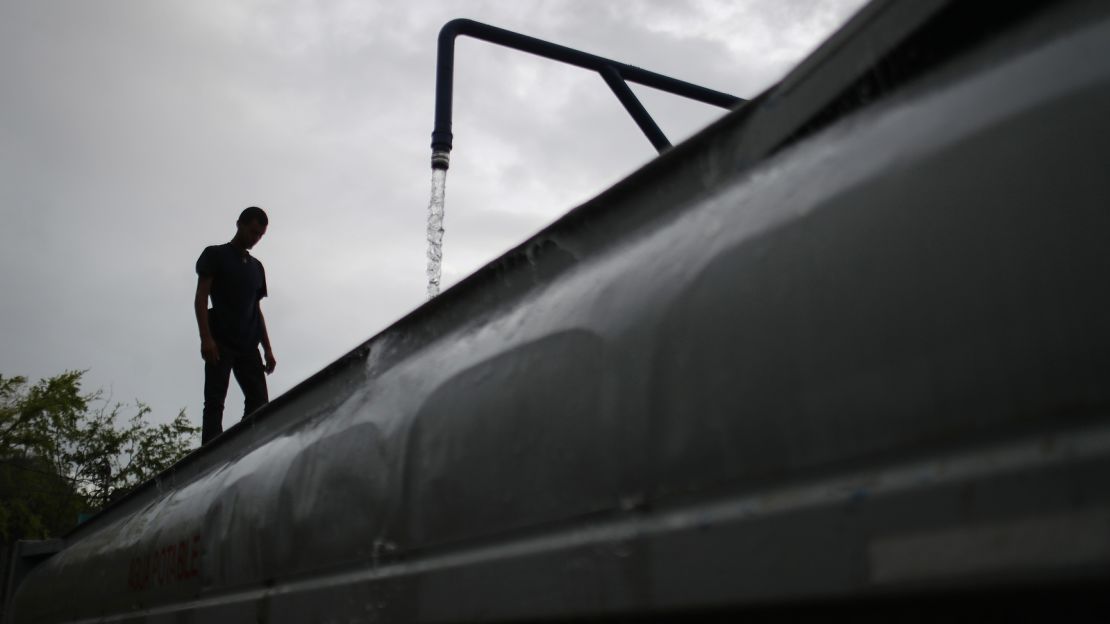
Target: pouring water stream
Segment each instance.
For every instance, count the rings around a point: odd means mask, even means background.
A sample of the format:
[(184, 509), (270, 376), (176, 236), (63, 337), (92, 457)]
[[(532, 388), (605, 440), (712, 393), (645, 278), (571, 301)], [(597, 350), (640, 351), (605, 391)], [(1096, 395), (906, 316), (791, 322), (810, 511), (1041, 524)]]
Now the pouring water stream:
[(427, 232), (426, 236), (428, 244), (426, 273), (428, 282), (427, 289), (427, 296), (429, 300), (439, 294), (442, 268), (442, 252), (445, 188), (446, 169), (440, 168), (433, 168), (432, 173), (431, 196), (428, 209)]

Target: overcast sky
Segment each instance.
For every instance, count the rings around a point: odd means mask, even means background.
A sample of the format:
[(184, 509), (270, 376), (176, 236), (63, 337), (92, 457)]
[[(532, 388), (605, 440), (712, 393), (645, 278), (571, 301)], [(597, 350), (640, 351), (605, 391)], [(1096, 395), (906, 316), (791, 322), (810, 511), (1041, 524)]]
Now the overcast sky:
[[(204, 371), (192, 306), (196, 258), (205, 246), (230, 241), (240, 209), (258, 204), (270, 214), (270, 230), (253, 252), (266, 266), (270, 297), (262, 301), (279, 366), (269, 380), (272, 397), (278, 396), (425, 301), (425, 233), (437, 30), (451, 18), (468, 17), (748, 98), (775, 82), (860, 7), (863, 0), (665, 0), (437, 1), (0, 0), (0, 374), (39, 378), (70, 369), (88, 369), (86, 389), (102, 387), (119, 403), (143, 399), (163, 422), (183, 408), (199, 425)], [(444, 261), (445, 288), (652, 159), (656, 153), (596, 74), (462, 37), (457, 41), (452, 165), (447, 178)], [(724, 113), (718, 109), (632, 86), (664, 131), (675, 144)], [(243, 399), (233, 381), (225, 413), (225, 427), (241, 417)]]

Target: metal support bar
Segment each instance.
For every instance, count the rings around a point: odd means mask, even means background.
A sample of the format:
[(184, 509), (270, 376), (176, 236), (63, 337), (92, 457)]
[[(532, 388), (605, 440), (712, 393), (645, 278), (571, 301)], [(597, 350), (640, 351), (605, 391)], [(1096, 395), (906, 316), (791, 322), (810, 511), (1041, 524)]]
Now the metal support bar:
[(626, 83), (612, 66), (606, 66), (599, 73), (637, 124), (660, 154), (671, 147), (671, 143)]
[(661, 152), (671, 145), (628, 86), (626, 80), (723, 108), (730, 109), (746, 101), (740, 98), (588, 53), (467, 19), (457, 19), (449, 22), (441, 29), (438, 40), (436, 87), (435, 126), (432, 134), (433, 168), (447, 169), (448, 155), (452, 148), (451, 126), (453, 85), (454, 41), (460, 34), (557, 61), (599, 72), (652, 143)]

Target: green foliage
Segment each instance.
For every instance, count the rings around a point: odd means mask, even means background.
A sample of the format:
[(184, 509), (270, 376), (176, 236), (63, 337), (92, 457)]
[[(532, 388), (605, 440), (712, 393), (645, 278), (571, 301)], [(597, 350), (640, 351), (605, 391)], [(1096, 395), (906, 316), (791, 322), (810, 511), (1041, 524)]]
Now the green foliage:
[(121, 419), (124, 406), (103, 400), (101, 391), (83, 395), (80, 384), (84, 371), (68, 371), (29, 386), (25, 377), (0, 377), (0, 539), (39, 538), (62, 534), (75, 524), (79, 513), (95, 512), (130, 489), (169, 467), (189, 452), (194, 445), (200, 428), (191, 426), (183, 410), (169, 423), (154, 425), (147, 421), (151, 408), (137, 401), (132, 416)]

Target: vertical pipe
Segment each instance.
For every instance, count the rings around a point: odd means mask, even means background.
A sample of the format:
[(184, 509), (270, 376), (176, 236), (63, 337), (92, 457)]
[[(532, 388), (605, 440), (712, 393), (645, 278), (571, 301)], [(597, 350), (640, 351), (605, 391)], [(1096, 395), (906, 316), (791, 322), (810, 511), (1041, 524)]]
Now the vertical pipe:
[(452, 148), (453, 135), (451, 131), (452, 127), (454, 44), (457, 33), (455, 20), (445, 25), (441, 30), (438, 37), (435, 102), (435, 121), (432, 137), (432, 155), (431, 164), (433, 169), (449, 169), (449, 154)]

